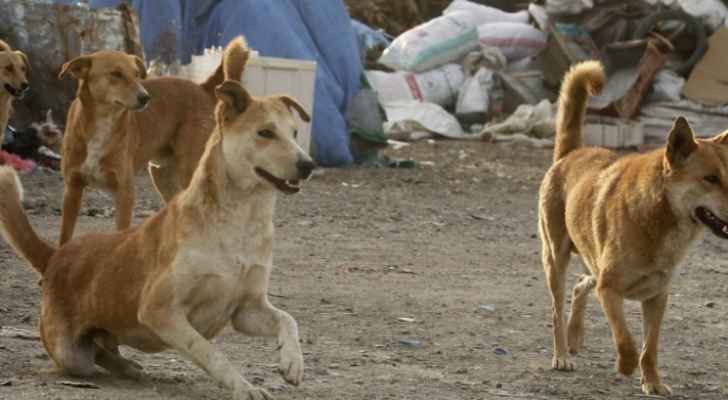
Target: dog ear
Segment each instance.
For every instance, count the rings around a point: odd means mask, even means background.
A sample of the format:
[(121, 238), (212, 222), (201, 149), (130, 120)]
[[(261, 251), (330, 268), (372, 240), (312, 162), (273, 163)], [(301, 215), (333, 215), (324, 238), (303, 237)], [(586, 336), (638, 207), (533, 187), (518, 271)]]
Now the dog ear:
[(23, 61), (26, 67), (26, 73), (30, 72), (31, 68), (31, 66), (28, 58), (27, 55), (20, 51), (14, 51), (14, 53), (20, 57)]
[(140, 57), (136, 56), (133, 56), (140, 75), (141, 79), (146, 79), (147, 77), (147, 72), (146, 67), (143, 61)]
[(87, 75), (91, 67), (92, 62), (92, 58), (89, 56), (81, 56), (65, 63), (64, 63), (58, 76), (59, 79), (63, 79), (67, 72), (77, 79), (84, 79)]
[(296, 110), (301, 118), (305, 122), (310, 122), (311, 118), (300, 103), (294, 99), (288, 96), (282, 95), (284, 96), (279, 96), (279, 100), (280, 100), (286, 105), (289, 110), (294, 109)]
[(226, 80), (220, 85), (216, 87), (215, 91), (216, 97), (226, 105), (230, 111), (233, 111), (239, 114), (244, 112), (248, 107), (252, 99), (248, 92), (237, 82), (230, 80)]
[(666, 158), (672, 166), (683, 161), (697, 148), (697, 144), (694, 138), (694, 134), (686, 119), (682, 115), (675, 120), (675, 121), (669, 135), (666, 151)]

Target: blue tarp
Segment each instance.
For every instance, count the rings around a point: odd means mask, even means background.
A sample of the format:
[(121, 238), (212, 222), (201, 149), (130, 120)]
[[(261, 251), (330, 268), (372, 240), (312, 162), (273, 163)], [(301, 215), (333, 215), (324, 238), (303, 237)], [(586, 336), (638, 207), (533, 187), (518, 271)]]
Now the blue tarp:
[[(131, 0), (140, 17), (140, 32), (147, 59), (161, 58), (168, 62), (173, 57), (188, 63), (192, 54), (200, 54), (206, 47), (223, 46), (231, 39), (240, 34), (245, 35), (251, 47), (264, 56), (310, 60), (318, 62), (312, 130), (312, 138), (317, 162), (327, 166), (344, 166), (352, 163), (348, 129), (345, 116), (351, 99), (358, 92), (362, 69), (357, 44), (348, 13), (342, 0), (313, 1), (309, 0)], [(123, 0), (89, 0), (91, 7), (114, 7)], [(60, 3), (75, 3), (71, 0), (55, 0)]]

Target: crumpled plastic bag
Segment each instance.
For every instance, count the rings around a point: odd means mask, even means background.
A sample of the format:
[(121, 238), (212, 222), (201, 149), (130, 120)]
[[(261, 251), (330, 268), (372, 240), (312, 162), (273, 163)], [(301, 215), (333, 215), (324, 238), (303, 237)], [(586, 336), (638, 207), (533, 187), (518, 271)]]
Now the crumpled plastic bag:
[(512, 115), (502, 122), (485, 126), (479, 135), (485, 139), (489, 137), (516, 134), (524, 134), (529, 136), (543, 139), (553, 137), (555, 133), (555, 115), (554, 108), (548, 100), (545, 99), (536, 105), (523, 104), (518, 107)]
[(654, 102), (665, 101), (672, 102), (681, 100), (681, 91), (686, 82), (685, 79), (673, 71), (664, 69), (657, 74), (650, 93), (648, 98), (649, 102)]
[(414, 140), (431, 137), (435, 135), (456, 139), (472, 138), (476, 139), (475, 135), (466, 134), (454, 116), (449, 113), (439, 105), (432, 103), (413, 101), (398, 101), (383, 104), (388, 120), (384, 125), (384, 130), (387, 137), (396, 140)]
[(584, 11), (584, 10), (593, 8), (594, 4), (593, 0), (546, 0), (546, 11), (550, 14), (578, 14)]
[(644, 0), (651, 5), (655, 5), (659, 3), (674, 9), (681, 9), (688, 14), (700, 20), (708, 26), (713, 31), (724, 25), (728, 26), (727, 22), (728, 16), (728, 8), (725, 4), (718, 0)]

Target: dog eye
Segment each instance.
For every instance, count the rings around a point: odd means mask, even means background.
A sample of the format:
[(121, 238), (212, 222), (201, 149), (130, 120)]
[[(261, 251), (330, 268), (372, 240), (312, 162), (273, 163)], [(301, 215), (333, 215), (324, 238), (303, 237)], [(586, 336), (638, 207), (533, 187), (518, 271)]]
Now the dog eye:
[(298, 130), (294, 130), (293, 135), (294, 138), (297, 138), (298, 134)]
[(262, 130), (258, 132), (258, 135), (264, 138), (270, 139), (274, 139), (276, 137), (275, 133), (269, 130)]
[(720, 182), (720, 180), (718, 176), (716, 175), (709, 175), (704, 177), (704, 180), (709, 183), (714, 184), (719, 184)]
[(11, 65), (5, 67), (6, 71), (11, 72), (15, 71), (14, 70), (14, 67)]
[(118, 71), (113, 71), (112, 73), (111, 71), (111, 76), (118, 79), (123, 79), (124, 77), (122, 73)]

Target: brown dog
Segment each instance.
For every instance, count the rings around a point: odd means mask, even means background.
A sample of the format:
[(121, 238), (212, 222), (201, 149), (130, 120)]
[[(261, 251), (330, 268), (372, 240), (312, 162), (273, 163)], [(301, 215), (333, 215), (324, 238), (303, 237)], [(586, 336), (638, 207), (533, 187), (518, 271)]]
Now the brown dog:
[(114, 373), (137, 377), (141, 366), (120, 356), (117, 345), (127, 345), (146, 352), (157, 352), (169, 347), (175, 349), (196, 363), (220, 383), (233, 391), (235, 400), (263, 400), (272, 398), (265, 390), (253, 387), (209, 340), (216, 335), (230, 322), (237, 331), (254, 336), (277, 336), (280, 347), (280, 370), (286, 381), (298, 385), (302, 380), (303, 364), (296, 322), (289, 314), (272, 306), (268, 301), (267, 290), (272, 261), (274, 207), (278, 191), (290, 194), (298, 192), (298, 181), (309, 177), (315, 165), (296, 143), (296, 122), (291, 111), (295, 109), (306, 122), (310, 118), (296, 101), (286, 96), (252, 98), (238, 82), (226, 81), (216, 91), (221, 101), (216, 110), (217, 126), (210, 137), (190, 185), (159, 212), (140, 225), (120, 232), (85, 235), (55, 249), (39, 238), (30, 225), (21, 205), (22, 189), (16, 173), (10, 168), (0, 168), (0, 229), (5, 238), (42, 276), (41, 337), (50, 357), (63, 372), (77, 376), (91, 376), (98, 365)]
[(10, 116), (12, 109), (12, 100), (15, 98), (22, 98), (29, 88), (28, 78), (27, 75), (30, 70), (30, 64), (26, 55), (20, 51), (13, 51), (9, 45), (0, 39), (0, 87), (0, 127), (0, 143), (2, 143)]
[(222, 83), (225, 77), (239, 80), (249, 55), (245, 42), (240, 36), (227, 46), (221, 64), (205, 83), (198, 84), (185, 80), (168, 77), (145, 80), (146, 74), (142, 61), (137, 57), (114, 51), (102, 51), (79, 57), (64, 64), (59, 77), (70, 74), (79, 80), (77, 96), (69, 110), (63, 144), (62, 172), (65, 184), (60, 243), (64, 243), (71, 239), (80, 209), (83, 190), (89, 185), (107, 190), (113, 195), (115, 208), (115, 222), (117, 229), (127, 228), (131, 222), (134, 200), (134, 175), (147, 165), (156, 188), (165, 202), (187, 186), (214, 125), (214, 87)]
[[(660, 325), (665, 311), (672, 276), (693, 243), (701, 238), (705, 227), (719, 237), (728, 239), (728, 132), (707, 140), (697, 140), (684, 117), (677, 118), (669, 135), (667, 146), (651, 152), (620, 157), (612, 151), (596, 148), (581, 148), (581, 133), (588, 97), (598, 92), (605, 82), (603, 69), (598, 62), (585, 62), (576, 66), (566, 75), (560, 94), (554, 163), (545, 176), (540, 190), (539, 225), (543, 248), (543, 262), (553, 302), (554, 369), (574, 370), (568, 353), (576, 354), (582, 346), (584, 309), (589, 292), (594, 288), (611, 327), (618, 356), (617, 371), (628, 376), (640, 365), (642, 390), (648, 394), (668, 394), (672, 390), (661, 382), (656, 366)], [(580, 255), (588, 269), (589, 275), (583, 277), (574, 289), (570, 317), (566, 325), (564, 311), (566, 272), (571, 252)], [(643, 352), (638, 355), (623, 312), (623, 299), (641, 301), (643, 314)]]

